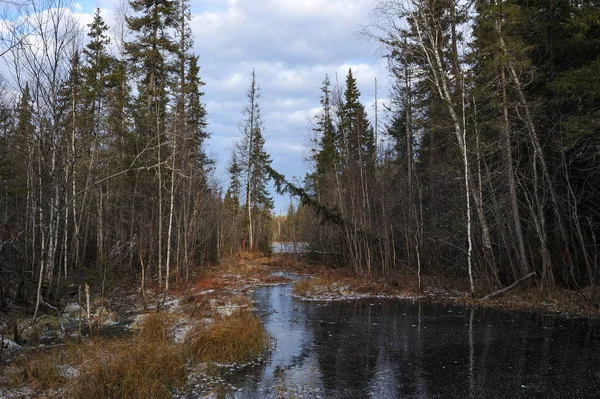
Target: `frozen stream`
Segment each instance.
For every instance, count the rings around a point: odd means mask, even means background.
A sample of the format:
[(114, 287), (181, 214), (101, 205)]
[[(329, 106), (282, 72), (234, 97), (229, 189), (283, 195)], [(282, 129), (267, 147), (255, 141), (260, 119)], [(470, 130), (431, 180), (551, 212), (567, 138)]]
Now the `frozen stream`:
[(375, 299), (332, 302), (304, 302), (291, 297), (291, 285), (259, 288), (252, 295), (268, 333), (276, 339), (276, 348), (264, 364), (225, 378), (239, 389), (236, 398), (302, 397), (310, 398), (600, 398), (600, 323), (581, 319), (568, 319), (525, 313), (455, 307), (416, 301)]

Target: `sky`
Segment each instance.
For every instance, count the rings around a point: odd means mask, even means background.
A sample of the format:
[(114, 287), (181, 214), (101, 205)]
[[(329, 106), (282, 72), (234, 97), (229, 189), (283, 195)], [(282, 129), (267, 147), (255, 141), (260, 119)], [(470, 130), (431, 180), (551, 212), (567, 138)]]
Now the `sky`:
[[(191, 26), (194, 37), (193, 52), (200, 56), (201, 76), (206, 84), (204, 99), (208, 113), (210, 137), (207, 152), (217, 163), (217, 177), (225, 188), (228, 181), (226, 169), (230, 159), (232, 143), (241, 135), (239, 128), (242, 110), (247, 101), (245, 95), (249, 85), (251, 72), (255, 70), (258, 83), (262, 90), (261, 107), (267, 151), (271, 154), (273, 168), (289, 178), (296, 177), (301, 179), (308, 170), (308, 164), (304, 161), (308, 153), (307, 147), (311, 133), (311, 120), (319, 109), (320, 86), (327, 73), (333, 83), (337, 78), (342, 84), (350, 66), (357, 81), (362, 95), (361, 99), (370, 117), (374, 115), (374, 79), (378, 80), (378, 96), (383, 103), (388, 93), (387, 73), (384, 61), (378, 56), (376, 44), (366, 40), (357, 32), (368, 23), (374, 0), (191, 0)], [(119, 0), (86, 0), (78, 5), (83, 21), (90, 21), (95, 8), (100, 7), (103, 16), (109, 25), (115, 25), (115, 11), (119, 6)], [(275, 214), (286, 213), (290, 199), (275, 195)]]

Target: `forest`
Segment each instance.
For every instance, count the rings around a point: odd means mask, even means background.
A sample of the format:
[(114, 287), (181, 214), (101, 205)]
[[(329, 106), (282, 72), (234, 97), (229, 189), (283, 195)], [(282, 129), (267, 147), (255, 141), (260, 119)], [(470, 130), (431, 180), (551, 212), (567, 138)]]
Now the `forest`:
[[(590, 301), (597, 301), (600, 270), (600, 7), (596, 0), (524, 1), (379, 0), (365, 22), (360, 36), (375, 43), (386, 60), (392, 85), (391, 97), (369, 116), (351, 68), (345, 77), (324, 76), (321, 87), (314, 88), (322, 109), (312, 117), (310, 168), (302, 182), (292, 182), (275, 170), (265, 146), (259, 77), (251, 73), (240, 123), (240, 137), (232, 149), (225, 188), (214, 177), (215, 164), (204, 151), (210, 137), (203, 91), (220, 89), (204, 85), (199, 64), (211, 62), (192, 53), (189, 0), (130, 0), (130, 14), (121, 13), (113, 36), (98, 9), (91, 24), (82, 27), (69, 10), (74, 6), (65, 0), (46, 0), (31, 3), (2, 2), (4, 12), (0, 54), (5, 65), (0, 96), (0, 203), (2, 230), (0, 234), (0, 309), (18, 305), (30, 306), (33, 319), (55, 306), (76, 287), (94, 279), (105, 290), (106, 280), (127, 279), (142, 287), (153, 283), (168, 292), (172, 284), (187, 283), (200, 270), (240, 251), (270, 253), (273, 238), (309, 243), (309, 253), (330, 266), (350, 268), (366, 279), (404, 273), (417, 276), (445, 276), (467, 280), (472, 295), (480, 296), (532, 275), (529, 288), (543, 291), (563, 287), (578, 291)], [(274, 216), (271, 184), (300, 201), (283, 216)]]

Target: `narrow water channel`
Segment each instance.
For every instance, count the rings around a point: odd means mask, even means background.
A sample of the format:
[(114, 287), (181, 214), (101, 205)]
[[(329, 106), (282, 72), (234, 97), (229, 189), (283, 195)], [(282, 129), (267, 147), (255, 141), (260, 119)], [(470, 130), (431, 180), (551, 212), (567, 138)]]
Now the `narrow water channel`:
[(238, 398), (274, 398), (278, 397), (329, 398), (600, 398), (600, 323), (581, 319), (569, 319), (532, 314), (447, 306), (416, 301), (375, 299), (332, 302), (304, 302), (291, 297), (291, 284), (280, 286), (259, 288), (252, 295), (267, 330), (276, 341), (274, 351), (264, 364), (233, 377), (239, 390), (234, 396)]

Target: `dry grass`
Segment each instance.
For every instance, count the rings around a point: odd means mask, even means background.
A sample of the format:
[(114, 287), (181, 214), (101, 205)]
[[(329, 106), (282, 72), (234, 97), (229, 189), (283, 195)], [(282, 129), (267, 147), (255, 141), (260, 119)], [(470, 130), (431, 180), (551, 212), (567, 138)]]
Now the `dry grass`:
[[(186, 361), (190, 356), (200, 362), (233, 363), (247, 362), (256, 358), (263, 352), (268, 344), (268, 337), (259, 319), (247, 310), (238, 310), (229, 317), (223, 318), (208, 327), (201, 327), (189, 334), (185, 344), (174, 344), (172, 330), (177, 317), (164, 313), (153, 313), (146, 316), (142, 322), (138, 333), (133, 338), (117, 339), (101, 339), (69, 344), (44, 352), (38, 352), (22, 357), (14, 363), (8, 375), (13, 387), (27, 386), (36, 391), (57, 392), (69, 397), (90, 399), (111, 398), (170, 398), (174, 388), (183, 386), (186, 379)], [(246, 297), (239, 295), (230, 299), (239, 306), (246, 306), (250, 303)]]
[(205, 292), (210, 290), (219, 291), (223, 291), (241, 289), (245, 287), (266, 284), (271, 284), (284, 283), (288, 281), (286, 278), (272, 275), (273, 268), (268, 266), (268, 258), (260, 257), (254, 254), (244, 253), (223, 260), (220, 264), (208, 270), (204, 271), (194, 286), (193, 292)]
[(259, 319), (248, 311), (240, 310), (230, 316), (218, 321), (204, 329), (189, 332), (187, 341), (196, 360), (202, 362), (213, 362), (225, 364), (238, 363), (244, 363), (256, 358), (264, 351), (268, 344), (268, 337)]
[(139, 332), (133, 339), (116, 341), (107, 347), (101, 346), (90, 356), (86, 356), (80, 370), (80, 376), (76, 379), (73, 389), (73, 397), (85, 398), (171, 398), (172, 388), (183, 385), (186, 377), (185, 357), (183, 349), (173, 343), (172, 331), (174, 316), (164, 313), (152, 313), (147, 316), (141, 324)]
[(182, 386), (186, 378), (185, 357), (180, 347), (164, 342), (147, 342), (138, 338), (130, 342), (121, 341), (108, 347), (99, 348), (96, 357), (89, 359), (81, 366), (80, 375), (76, 380), (72, 388), (72, 397), (79, 398), (171, 398), (173, 387)]
[(28, 386), (34, 390), (55, 390), (61, 388), (68, 381), (62, 376), (58, 366), (64, 362), (65, 355), (63, 351), (56, 350), (52, 350), (42, 354), (28, 354), (18, 358), (7, 372), (9, 386), (16, 387)]
[(173, 339), (173, 333), (172, 329), (176, 320), (174, 315), (162, 312), (158, 313), (151, 313), (146, 316), (140, 325), (140, 328), (137, 337), (138, 340), (149, 343), (171, 343)]
[(44, 391), (49, 390), (62, 391), (70, 397), (92, 399), (99, 398), (171, 398), (172, 388), (183, 385), (186, 375), (184, 349), (174, 344), (170, 333), (174, 317), (163, 313), (149, 314), (142, 323), (139, 333), (134, 338), (116, 339), (104, 339), (74, 343), (45, 352), (33, 353), (16, 361), (10, 373), (12, 386), (28, 386), (35, 390)]
[(331, 270), (331, 268), (318, 264), (309, 264), (304, 257), (293, 254), (276, 254), (260, 260), (262, 264), (272, 269), (282, 270), (294, 272), (302, 274), (315, 274), (325, 270)]

